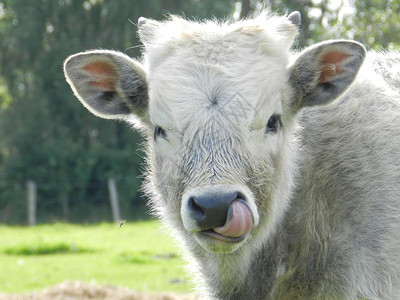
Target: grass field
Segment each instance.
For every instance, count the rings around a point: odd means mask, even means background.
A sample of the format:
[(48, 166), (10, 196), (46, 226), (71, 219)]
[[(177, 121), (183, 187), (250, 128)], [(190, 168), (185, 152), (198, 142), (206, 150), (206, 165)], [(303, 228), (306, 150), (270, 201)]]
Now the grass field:
[(77, 280), (101, 284), (108, 284), (125, 287), (139, 291), (162, 291), (191, 292), (183, 267), (184, 263), (176, 246), (155, 221), (148, 221), (135, 223), (126, 223), (120, 228), (115, 224), (103, 223), (95, 225), (75, 225), (58, 223), (49, 225), (40, 225), (33, 227), (16, 227), (0, 226), (0, 292), (13, 293), (19, 293), (42, 289), (67, 280)]

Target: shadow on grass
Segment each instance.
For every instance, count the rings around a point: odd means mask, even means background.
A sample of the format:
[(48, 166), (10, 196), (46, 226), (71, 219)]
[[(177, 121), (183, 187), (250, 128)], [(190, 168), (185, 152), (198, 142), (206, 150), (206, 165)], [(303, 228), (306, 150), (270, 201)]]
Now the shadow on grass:
[(10, 248), (4, 250), (4, 253), (10, 255), (22, 255), (26, 256), (35, 255), (42, 255), (65, 254), (74, 254), (91, 253), (96, 252), (95, 250), (78, 246), (74, 244), (62, 243), (51, 244), (49, 243), (39, 243), (41, 244), (29, 245), (23, 245), (17, 246)]

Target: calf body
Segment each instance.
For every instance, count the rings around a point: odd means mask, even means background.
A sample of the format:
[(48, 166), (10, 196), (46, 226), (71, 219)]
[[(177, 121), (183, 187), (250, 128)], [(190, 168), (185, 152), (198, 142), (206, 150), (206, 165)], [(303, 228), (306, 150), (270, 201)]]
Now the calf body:
[(71, 56), (65, 63), (66, 76), (76, 95), (86, 107), (98, 116), (126, 120), (142, 130), (148, 138), (148, 161), (147, 188), (153, 210), (172, 231), (188, 254), (189, 271), (206, 297), (222, 299), (395, 299), (400, 293), (400, 147), (399, 54), (369, 53), (363, 64), (366, 53), (360, 44), (349, 41), (329, 41), (312, 46), (299, 53), (291, 53), (289, 49), (297, 33), (300, 16), (296, 12), (286, 17), (263, 13), (257, 18), (233, 23), (191, 22), (175, 17), (163, 23), (139, 18), (139, 33), (145, 46), (143, 61), (139, 62), (114, 51), (90, 51)]

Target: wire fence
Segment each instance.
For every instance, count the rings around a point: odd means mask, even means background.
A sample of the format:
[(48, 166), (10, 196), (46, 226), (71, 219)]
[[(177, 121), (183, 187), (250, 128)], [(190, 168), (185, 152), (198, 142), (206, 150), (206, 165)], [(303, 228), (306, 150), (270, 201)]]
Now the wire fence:
[[(89, 182), (84, 191), (71, 189), (66, 193), (51, 194), (47, 192), (48, 188), (47, 183), (37, 182), (33, 180), (29, 180), (24, 183), (17, 183), (9, 180), (8, 184), (3, 181), (3, 185), (7, 186), (7, 192), (0, 193), (0, 223), (13, 225), (17, 224), (24, 225), (34, 225), (40, 223), (46, 223), (60, 221), (79, 223), (108, 222), (118, 222), (121, 220), (138, 220), (150, 218), (146, 204), (146, 199), (141, 191), (133, 188), (129, 182), (118, 181), (113, 178), (108, 178), (108, 180), (101, 182), (97, 181), (93, 182)], [(64, 186), (60, 183), (58, 188), (61, 192)], [(123, 192), (120, 191), (129, 191), (129, 193)]]

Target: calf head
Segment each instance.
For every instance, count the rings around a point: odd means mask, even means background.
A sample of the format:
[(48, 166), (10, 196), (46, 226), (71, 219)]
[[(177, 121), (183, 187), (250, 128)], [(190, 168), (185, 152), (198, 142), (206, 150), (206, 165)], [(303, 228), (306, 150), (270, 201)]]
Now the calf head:
[(353, 81), (365, 56), (365, 50), (360, 44), (349, 41), (330, 41), (314, 45), (301, 53), (291, 63), (289, 50), (297, 34), (300, 17), (296, 11), (287, 17), (263, 14), (254, 19), (233, 23), (191, 22), (175, 17), (163, 22), (140, 18), (138, 23), (140, 37), (145, 46), (143, 62), (139, 62), (115, 51), (88, 51), (71, 56), (66, 60), (64, 68), (67, 80), (78, 98), (92, 113), (104, 118), (124, 119), (143, 131), (148, 138), (148, 161), (147, 188), (151, 196), (151, 205), (159, 215), (186, 243), (191, 250), (228, 253), (245, 248), (250, 244), (261, 243), (275, 231), (289, 204), (291, 191), (295, 183), (296, 163), (296, 115), (303, 107), (325, 104), (340, 96)]

